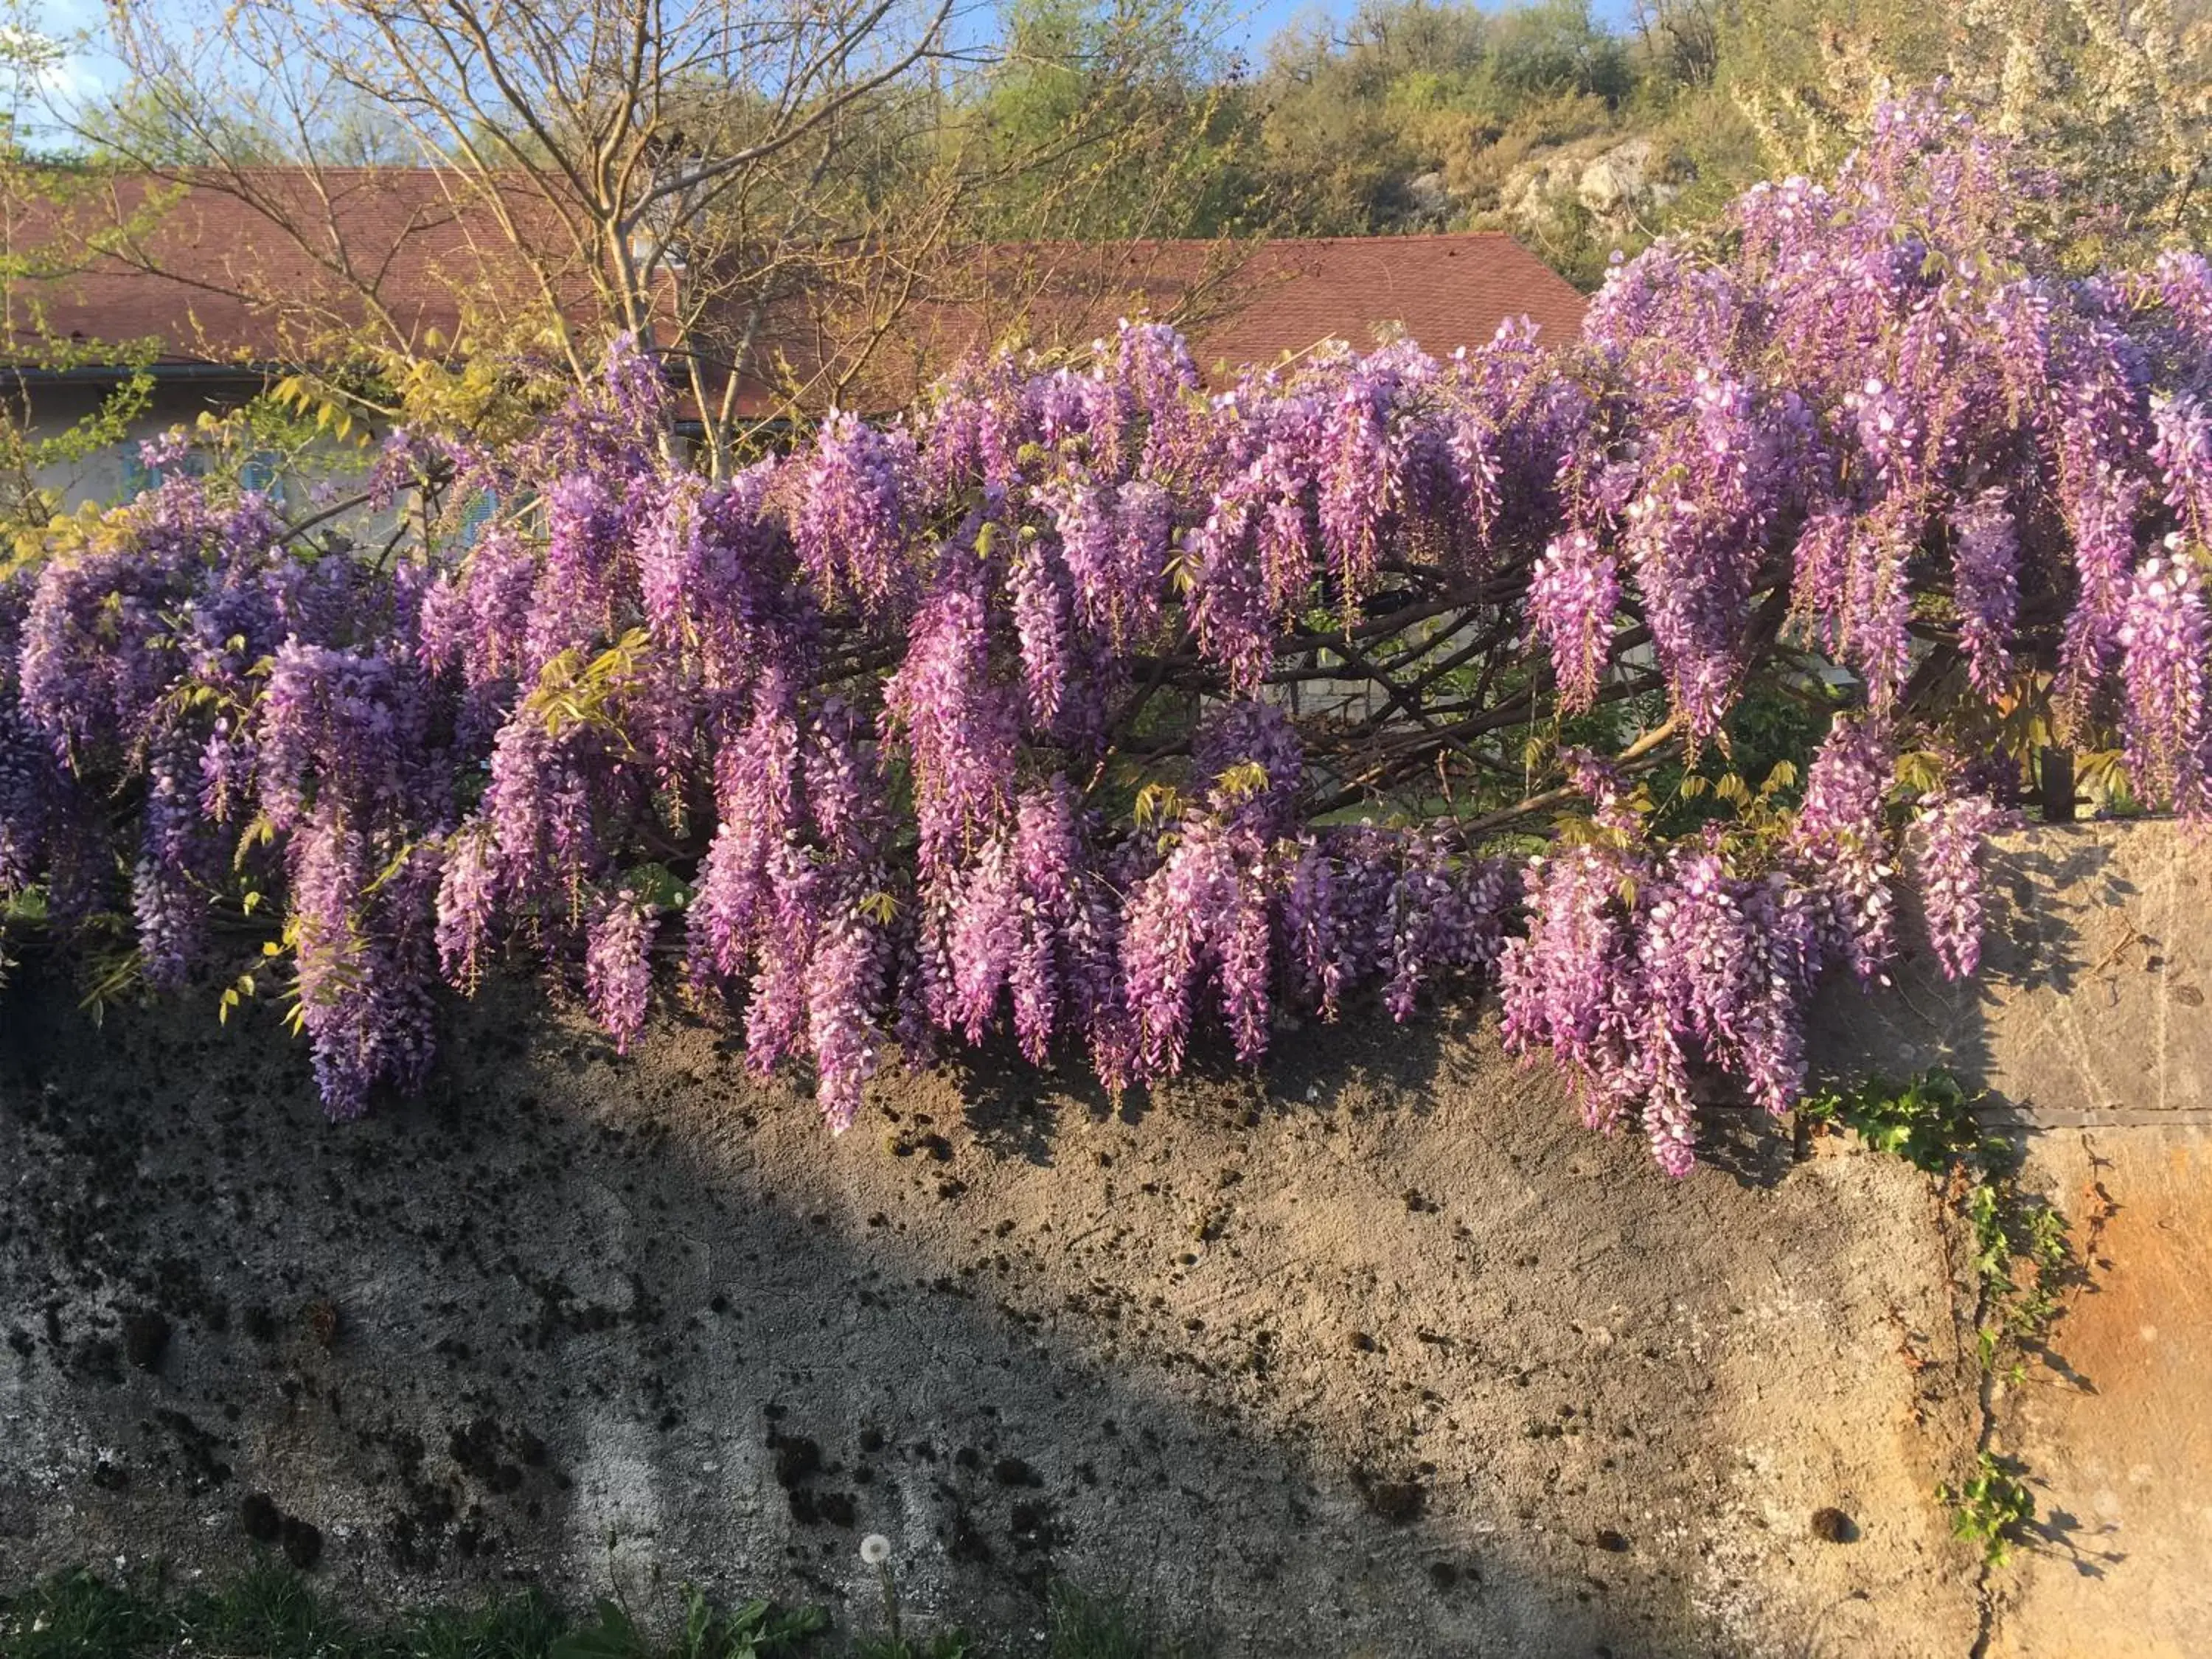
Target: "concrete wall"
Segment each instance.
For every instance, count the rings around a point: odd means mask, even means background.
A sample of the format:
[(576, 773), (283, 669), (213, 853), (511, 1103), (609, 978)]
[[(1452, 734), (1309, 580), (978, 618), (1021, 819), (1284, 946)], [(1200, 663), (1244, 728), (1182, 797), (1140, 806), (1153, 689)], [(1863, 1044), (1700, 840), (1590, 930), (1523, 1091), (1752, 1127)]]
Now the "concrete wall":
[[(0, 1009), (0, 1579), (73, 1560), (163, 1556), (188, 1575), (243, 1558), (249, 1494), (314, 1529), (319, 1574), (343, 1595), (390, 1603), (532, 1578), (577, 1596), (621, 1583), (651, 1604), (677, 1579), (826, 1601), (863, 1626), (874, 1615), (858, 1536), (888, 1534), (911, 1606), (1024, 1626), (1054, 1573), (1129, 1595), (1223, 1655), (2191, 1653), (2212, 1649), (2192, 1563), (2206, 1558), (2201, 1107), (2203, 1026), (2184, 1017), (2207, 947), (2186, 881), (2212, 866), (2166, 829), (2039, 836), (2008, 854), (2001, 939), (1983, 987), (1942, 996), (1916, 970), (1882, 1003), (1836, 999), (1823, 1037), (1838, 1065), (1950, 1059), (1991, 1075), (2100, 1263), (2057, 1344), (2070, 1366), (1988, 1399), (1972, 1352), (1960, 1245), (1929, 1183), (1899, 1163), (1717, 1112), (1699, 1171), (1671, 1183), (1637, 1144), (1584, 1131), (1551, 1079), (1500, 1056), (1486, 1013), (1288, 1033), (1264, 1078), (1224, 1068), (1115, 1109), (1070, 1079), (993, 1060), (879, 1085), (855, 1131), (830, 1140), (801, 1091), (751, 1084), (718, 1033), (671, 1018), (630, 1059), (517, 990), (455, 1014), (432, 1097), (337, 1129), (319, 1121), (301, 1052), (257, 1020), (220, 1030), (203, 1007), (124, 1012), (96, 1032), (34, 973)], [(1985, 1577), (1933, 1496), (1988, 1439), (2030, 1455), (2051, 1533), (2024, 1565)], [(2043, 1122), (2044, 1112), (2163, 1112), (2156, 1124)], [(2105, 937), (2120, 918), (2151, 941), (2115, 973)], [(2132, 1098), (2087, 1104), (2087, 1076), (2133, 1078)]]
[(2027, 1463), (2043, 1519), (2039, 1548), (1990, 1582), (1990, 1654), (2176, 1659), (2212, 1652), (2212, 1601), (2203, 1571), (2212, 1557), (2212, 852), (2204, 836), (2157, 823), (2044, 829), (2010, 838), (2001, 862), (1982, 975), (1972, 985), (1950, 986), (1921, 969), (1901, 975), (1894, 995), (1831, 997), (1820, 1035), (1821, 1050), (1838, 1068), (1900, 1071), (1944, 1063), (1988, 1087), (1987, 1120), (2021, 1137), (2029, 1178), (2069, 1216), (2089, 1279), (2054, 1332), (2051, 1363), (1992, 1391), (1987, 1423), (1992, 1444)]

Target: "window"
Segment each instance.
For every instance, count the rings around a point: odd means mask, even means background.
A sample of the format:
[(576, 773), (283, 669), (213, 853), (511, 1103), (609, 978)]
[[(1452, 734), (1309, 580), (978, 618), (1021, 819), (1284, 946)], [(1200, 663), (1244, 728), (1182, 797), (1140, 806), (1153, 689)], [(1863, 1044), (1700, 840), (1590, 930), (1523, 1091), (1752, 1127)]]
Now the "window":
[(160, 485), (167, 477), (200, 477), (205, 474), (205, 459), (197, 452), (188, 453), (179, 459), (158, 467), (147, 463), (136, 443), (130, 445), (124, 458), (122, 497), (126, 501)]
[(499, 508), (498, 496), (493, 492), (482, 491), (473, 496), (463, 510), (456, 532), (456, 544), (463, 547), (473, 546), (484, 527), (495, 517)]
[(241, 465), (239, 476), (240, 487), (244, 490), (274, 495), (280, 481), (279, 459), (275, 452), (264, 449), (254, 452)]

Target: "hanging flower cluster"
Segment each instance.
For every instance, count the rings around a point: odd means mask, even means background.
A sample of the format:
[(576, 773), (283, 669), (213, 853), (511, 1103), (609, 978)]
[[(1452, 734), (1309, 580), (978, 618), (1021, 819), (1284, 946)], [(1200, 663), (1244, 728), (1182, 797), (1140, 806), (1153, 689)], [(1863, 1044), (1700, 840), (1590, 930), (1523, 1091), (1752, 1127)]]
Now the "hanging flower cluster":
[[(1006, 1033), (1033, 1061), (1079, 1053), (1113, 1089), (1172, 1075), (1210, 1032), (1255, 1062), (1285, 1016), (1335, 1017), (1370, 997), (1399, 1019), (1450, 987), (1494, 983), (1511, 1046), (1557, 1058), (1599, 1125), (1637, 1115), (1667, 1170), (1689, 1166), (1696, 1102), (1728, 1089), (1784, 1111), (1804, 1085), (1803, 1010), (1829, 970), (1879, 984), (1902, 950), (1897, 884), (1917, 881), (1935, 959), (1963, 975), (1978, 957), (1980, 844), (2004, 817), (2008, 763), (1986, 735), (2036, 699), (2071, 741), (2123, 748), (2136, 796), (2200, 817), (2212, 808), (2204, 538), (2212, 528), (2212, 266), (2178, 253), (2145, 271), (2069, 280), (2009, 228), (2032, 176), (1938, 104), (1898, 104), (1834, 182), (1762, 185), (1741, 201), (1725, 264), (1663, 243), (1613, 272), (1577, 340), (1540, 343), (1524, 323), (1443, 361), (1408, 343), (1322, 353), (1207, 392), (1171, 330), (1130, 324), (1080, 367), (1000, 357), (968, 365), (900, 422), (837, 415), (792, 450), (712, 480), (674, 462), (661, 376), (634, 343), (528, 441), (495, 452), (424, 434), (386, 446), (376, 487), (494, 489), (505, 513), (464, 547), (429, 541), (386, 564), (289, 530), (264, 496), (179, 477), (0, 585), (0, 898), (37, 893), (62, 937), (131, 935), (146, 981), (169, 988), (222, 969), (271, 912), (325, 1102), (340, 1116), (424, 1075), (439, 984), (469, 992), (497, 963), (536, 962), (628, 1046), (660, 988), (740, 1026), (752, 1065), (811, 1064), (830, 1123), (849, 1124), (882, 1053)], [(1736, 812), (1670, 833), (1651, 782), (1725, 754), (1750, 694), (1847, 712)]]

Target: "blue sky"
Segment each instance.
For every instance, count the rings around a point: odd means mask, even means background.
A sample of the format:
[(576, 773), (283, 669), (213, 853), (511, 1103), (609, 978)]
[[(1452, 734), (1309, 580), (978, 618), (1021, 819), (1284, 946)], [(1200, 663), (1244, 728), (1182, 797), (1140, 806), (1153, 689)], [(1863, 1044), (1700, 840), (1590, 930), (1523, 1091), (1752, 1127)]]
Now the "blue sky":
[[(106, 21), (100, 0), (34, 0), (20, 14), (33, 32), (57, 37), (71, 37), (95, 30)], [(97, 71), (92, 60), (80, 57), (60, 67), (56, 76), (70, 83)]]
[[(1347, 18), (1358, 10), (1358, 0), (1227, 0), (1234, 9), (1230, 40), (1256, 56), (1269, 38), (1293, 21)], [(33, 0), (28, 9), (44, 31), (58, 35), (96, 34), (105, 20), (104, 0)], [(114, 82), (118, 74), (112, 59), (96, 51), (73, 59), (57, 74), (63, 90), (85, 90)], [(1602, 20), (1623, 25), (1631, 15), (1632, 0), (1591, 0), (1593, 12)], [(1490, 5), (1485, 9), (1504, 9), (1503, 5)]]

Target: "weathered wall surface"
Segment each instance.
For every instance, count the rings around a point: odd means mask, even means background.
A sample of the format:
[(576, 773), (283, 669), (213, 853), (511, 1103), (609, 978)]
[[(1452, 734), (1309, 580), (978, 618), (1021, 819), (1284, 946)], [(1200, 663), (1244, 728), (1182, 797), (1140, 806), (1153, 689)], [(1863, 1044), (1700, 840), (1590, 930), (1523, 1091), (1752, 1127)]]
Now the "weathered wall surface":
[(1865, 995), (1840, 987), (1826, 999), (1815, 1048), (1829, 1065), (1847, 1070), (1865, 1063), (1897, 1073), (1942, 1064), (1990, 1091), (1998, 1113), (2041, 1129), (2178, 1126), (2212, 1120), (2212, 841), (2166, 823), (2045, 827), (2005, 838), (1990, 881), (1983, 968), (1976, 981), (1953, 985), (1912, 960), (1887, 992)]
[(2203, 1572), (2212, 1557), (2212, 846), (2166, 823), (2040, 830), (2008, 842), (1980, 981), (1954, 988), (1920, 972), (1902, 975), (1895, 996), (1831, 998), (1820, 1046), (1832, 1065), (1899, 1071), (1944, 1063), (1991, 1090), (1990, 1116), (2022, 1136), (2029, 1176), (2066, 1214), (2087, 1259), (2088, 1280), (2053, 1334), (2054, 1363), (1993, 1394), (1990, 1439), (2029, 1468), (2042, 1521), (2037, 1549), (1990, 1580), (1991, 1654), (2024, 1658), (2177, 1659), (2212, 1652), (2212, 1600)]
[[(1023, 1623), (1050, 1573), (1133, 1596), (1224, 1654), (1967, 1654), (1990, 1625), (1996, 1652), (2203, 1652), (2187, 1561), (2204, 1559), (2202, 1437), (2183, 1332), (2204, 1320), (2200, 1151), (2126, 1179), (2112, 1136), (2196, 1133), (2173, 1066), (2203, 1066), (2203, 1028), (2182, 1017), (2204, 931), (2176, 883), (2203, 861), (2161, 830), (2081, 832), (2120, 904), (2051, 905), (2033, 888), (2072, 867), (2033, 843), (1987, 987), (1941, 1003), (1911, 974), (1893, 1016), (1851, 994), (1836, 1006), (1827, 1051), (1990, 1071), (2011, 1103), (2037, 1110), (2041, 1048), (2012, 1031), (2020, 1008), (2096, 1049), (2106, 1024), (2066, 1011), (2091, 991), (2166, 1012), (2140, 1098), (2165, 1100), (2159, 1129), (2091, 1125), (2097, 1164), (2047, 1170), (2109, 1260), (2059, 1340), (2087, 1384), (2039, 1379), (1995, 1405), (1998, 1440), (2029, 1451), (2064, 1522), (2045, 1557), (1984, 1583), (1932, 1492), (1964, 1467), (1986, 1429), (1977, 1370), (1956, 1318), (1956, 1249), (1927, 1183), (1901, 1164), (1720, 1114), (1700, 1170), (1670, 1183), (1634, 1141), (1590, 1135), (1545, 1074), (1507, 1063), (1480, 1017), (1290, 1034), (1264, 1079), (1224, 1071), (1121, 1108), (1017, 1066), (884, 1081), (854, 1132), (831, 1141), (800, 1092), (753, 1085), (714, 1032), (670, 1020), (630, 1059), (514, 993), (457, 1013), (433, 1096), (350, 1127), (321, 1122), (300, 1050), (257, 1022), (222, 1031), (198, 1008), (115, 1015), (97, 1032), (33, 976), (0, 1010), (0, 1579), (75, 1560), (163, 1555), (185, 1572), (235, 1563), (272, 1522), (335, 1588), (385, 1602), (533, 1577), (573, 1596), (664, 1577), (870, 1608), (855, 1540), (870, 1529), (892, 1537), (910, 1602)], [(2143, 1644), (2036, 1646), (2034, 1633), (2090, 1619), (2118, 1591)], [(2108, 979), (2104, 933), (2122, 911), (2165, 965)]]

